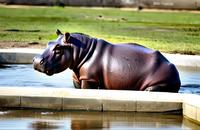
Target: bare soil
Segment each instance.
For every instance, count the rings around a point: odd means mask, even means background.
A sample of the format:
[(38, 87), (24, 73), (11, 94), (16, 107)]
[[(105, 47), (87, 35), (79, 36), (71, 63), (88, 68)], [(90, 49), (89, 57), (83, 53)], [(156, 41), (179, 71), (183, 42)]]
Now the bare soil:
[(34, 48), (41, 49), (47, 47), (45, 45), (37, 43), (37, 42), (30, 43), (26, 43), (12, 42), (0, 42), (0, 49), (16, 48)]

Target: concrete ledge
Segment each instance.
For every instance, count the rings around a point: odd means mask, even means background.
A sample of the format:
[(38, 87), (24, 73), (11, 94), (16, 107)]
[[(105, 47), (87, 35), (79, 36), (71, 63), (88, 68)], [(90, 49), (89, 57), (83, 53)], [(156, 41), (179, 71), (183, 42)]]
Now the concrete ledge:
[[(120, 100), (120, 98), (119, 99), (117, 100), (107, 99), (103, 99), (102, 102), (102, 111), (130, 111), (128, 112), (133, 111), (137, 111), (137, 109), (136, 102), (138, 101), (132, 100)], [(119, 98), (120, 96), (119, 94)]]
[(56, 97), (58, 98), (52, 97), (46, 97), (42, 96), (44, 97), (34, 96), (21, 96), (20, 99), (21, 97), (21, 102), (20, 107), (23, 108), (31, 108), (46, 109), (61, 110), (62, 110), (62, 98)]
[(169, 61), (177, 66), (188, 67), (192, 67), (199, 68), (200, 66), (200, 56), (198, 55), (189, 55), (173, 54), (167, 54), (163, 53), (163, 54)]
[[(43, 108), (47, 109), (66, 110), (84, 110), (107, 111), (132, 111), (155, 112), (161, 112), (177, 110), (182, 110), (182, 94), (168, 93), (145, 92), (135, 91), (130, 91), (108, 90), (90, 90), (59, 88), (35, 88), (27, 87), (29, 88), (17, 87), (0, 87), (0, 101), (2, 104), (0, 107), (11, 107), (34, 108)], [(172, 98), (166, 98), (170, 96)]]
[[(42, 53), (44, 51), (41, 49), (32, 49), (20, 48), (17, 48), (13, 49), (0, 49), (0, 63), (5, 64), (17, 64), (28, 63), (32, 63), (32, 60), (34, 56)], [(200, 67), (200, 56), (194, 55), (195, 56), (187, 55), (173, 54), (169, 54), (163, 53), (164, 56), (171, 62), (177, 66), (189, 67), (193, 67), (198, 68)]]
[(25, 64), (32, 63), (32, 61), (33, 57), (41, 52), (41, 50), (39, 49), (23, 49), (18, 48), (14, 49), (0, 49), (0, 63), (7, 64)]
[(182, 104), (181, 102), (177, 103), (179, 102), (166, 102), (162, 101), (164, 102), (149, 101), (139, 101), (141, 102), (137, 102), (137, 112), (158, 112), (173, 111), (177, 111), (182, 109)]
[(156, 112), (179, 111), (183, 109), (183, 115), (189, 119), (196, 122), (196, 123), (200, 123), (200, 96), (191, 94), (170, 93), (152, 92), (116, 90), (100, 90), (80, 89), (58, 88), (47, 88), (41, 87), (37, 88), (27, 87), (0, 87), (0, 108), (37, 108), (42, 109), (65, 110), (75, 110), (98, 111), (118, 111), (141, 112)]
[(11, 107), (9, 108), (16, 107), (20, 107), (20, 96), (11, 96), (7, 95), (5, 96), (0, 96), (0, 105), (1, 109), (3, 107)]
[(73, 97), (75, 98), (64, 97), (63, 100), (62, 109), (65, 110), (79, 110), (94, 111), (102, 111), (102, 107), (101, 100), (100, 100), (93, 98), (81, 98)]
[(185, 94), (183, 100), (183, 115), (192, 120), (196, 122), (200, 123), (200, 97), (199, 95), (189, 94)]

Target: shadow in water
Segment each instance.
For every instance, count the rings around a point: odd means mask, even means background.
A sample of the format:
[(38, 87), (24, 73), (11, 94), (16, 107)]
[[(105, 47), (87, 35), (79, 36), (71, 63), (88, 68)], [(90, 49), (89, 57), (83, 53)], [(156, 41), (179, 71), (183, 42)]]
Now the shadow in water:
[(188, 84), (180, 86), (182, 87), (186, 88), (184, 87), (193, 88), (200, 88), (200, 85), (198, 84)]
[(179, 93), (187, 93), (196, 94), (200, 95), (200, 84), (184, 84), (186, 85), (182, 85), (179, 91)]
[(11, 68), (11, 66), (3, 64), (0, 64), (0, 69)]

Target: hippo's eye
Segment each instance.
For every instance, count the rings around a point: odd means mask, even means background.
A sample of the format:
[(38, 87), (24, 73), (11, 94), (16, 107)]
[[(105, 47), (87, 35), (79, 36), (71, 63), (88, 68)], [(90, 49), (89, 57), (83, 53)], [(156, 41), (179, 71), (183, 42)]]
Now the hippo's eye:
[(54, 48), (54, 55), (55, 59), (59, 60), (61, 57), (62, 56), (62, 52), (60, 48), (56, 48), (55, 50)]
[(40, 65), (42, 65), (44, 63), (44, 59), (43, 59), (40, 61)]
[(59, 49), (55, 49), (54, 52), (56, 54), (60, 54), (61, 52), (61, 50)]

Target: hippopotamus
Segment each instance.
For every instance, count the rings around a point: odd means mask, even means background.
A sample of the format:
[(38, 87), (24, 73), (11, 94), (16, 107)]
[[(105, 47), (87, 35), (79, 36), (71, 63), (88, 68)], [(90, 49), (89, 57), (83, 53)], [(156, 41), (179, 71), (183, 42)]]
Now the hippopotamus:
[(34, 69), (50, 76), (57, 73), (64, 71), (68, 68), (73, 71), (73, 83), (75, 88), (88, 89), (99, 89), (122, 90), (130, 90), (149, 91), (172, 92), (177, 92), (180, 88), (180, 81), (179, 74), (174, 64), (170, 63), (160, 52), (143, 46), (135, 43), (113, 44), (106, 41), (102, 39), (95, 38), (85, 34), (79, 33), (63, 33), (57, 29), (58, 38), (55, 40), (48, 43), (47, 47), (41, 55), (34, 57), (33, 62)]

